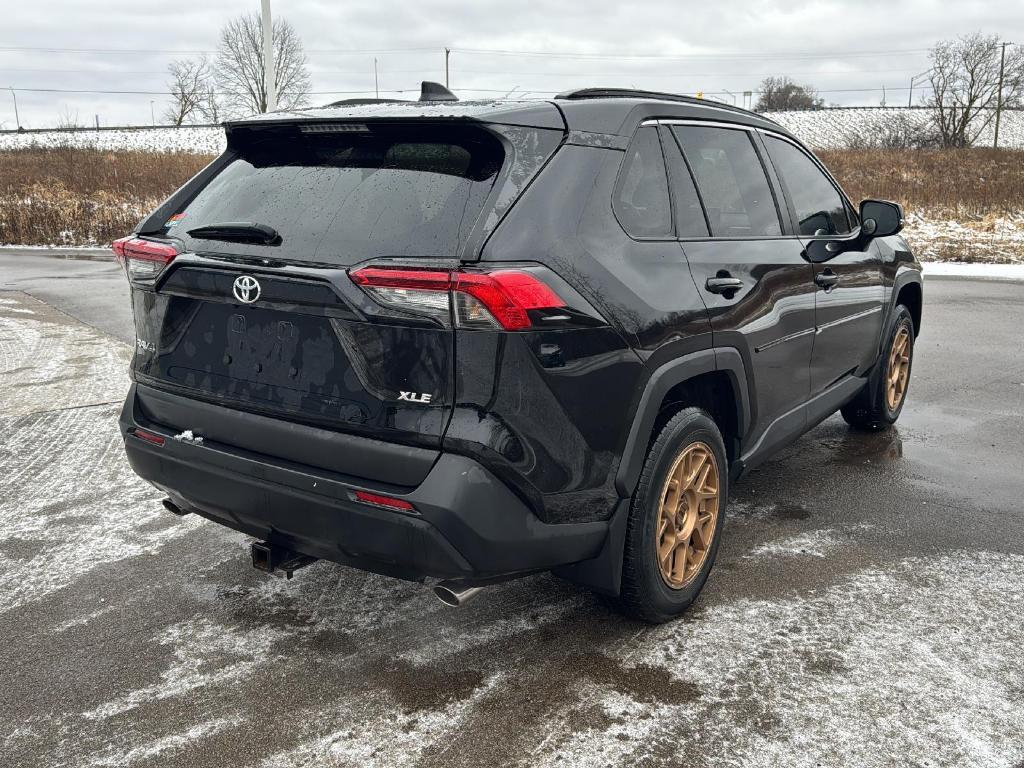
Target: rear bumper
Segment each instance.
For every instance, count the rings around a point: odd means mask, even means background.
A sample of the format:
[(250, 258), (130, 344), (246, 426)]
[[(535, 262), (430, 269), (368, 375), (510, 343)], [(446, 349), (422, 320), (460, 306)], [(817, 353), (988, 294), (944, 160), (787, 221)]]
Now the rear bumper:
[[(205, 438), (201, 445), (173, 440), (176, 430), (155, 423), (141, 413), (133, 385), (119, 420), (128, 458), (135, 473), (168, 493), (180, 507), (249, 535), (280, 544), (298, 552), (397, 577), (418, 580), (428, 577), (488, 580), (576, 563), (598, 556), (609, 532), (609, 522), (545, 524), (503, 483), (471, 458), (441, 452), (423, 480), (412, 489), (372, 482), (311, 466), (285, 461)], [(401, 498), (413, 504), (416, 514), (381, 509), (353, 500), (358, 489)], [(131, 433), (138, 427), (165, 437), (162, 447), (143, 441)], [(407, 450), (395, 445), (396, 456)]]

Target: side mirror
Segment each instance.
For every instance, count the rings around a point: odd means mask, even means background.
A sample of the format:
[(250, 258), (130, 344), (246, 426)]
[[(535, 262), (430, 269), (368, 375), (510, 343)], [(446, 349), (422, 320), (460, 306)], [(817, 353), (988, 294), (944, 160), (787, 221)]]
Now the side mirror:
[(904, 226), (904, 212), (902, 206), (897, 203), (887, 201), (867, 199), (861, 202), (860, 209), (861, 228), (864, 236), (871, 237), (883, 237), (898, 234)]

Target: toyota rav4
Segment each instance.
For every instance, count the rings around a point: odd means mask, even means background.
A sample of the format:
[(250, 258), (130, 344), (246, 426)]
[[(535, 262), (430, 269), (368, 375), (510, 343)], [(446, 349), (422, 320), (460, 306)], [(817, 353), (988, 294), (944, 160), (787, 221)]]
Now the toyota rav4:
[(680, 615), (704, 587), (721, 539), (730, 482), (838, 410), (852, 426), (874, 430), (895, 422), (904, 404), (922, 306), (921, 269), (900, 235), (904, 212), (894, 203), (866, 199), (856, 209), (817, 158), (791, 133), (765, 117), (725, 105), (670, 94), (590, 89), (532, 102), (458, 102), (443, 88), (428, 83), (419, 102), (340, 103), (324, 108), (264, 115), (226, 124), (227, 150), (113, 247), (130, 280), (137, 342), (121, 427), (133, 470), (166, 493), (171, 512), (193, 513), (254, 536), (253, 564), (287, 572), (318, 558), (401, 578), (429, 582), (441, 598), (456, 605), (487, 584), (546, 570), (614, 598), (625, 611), (654, 622)]

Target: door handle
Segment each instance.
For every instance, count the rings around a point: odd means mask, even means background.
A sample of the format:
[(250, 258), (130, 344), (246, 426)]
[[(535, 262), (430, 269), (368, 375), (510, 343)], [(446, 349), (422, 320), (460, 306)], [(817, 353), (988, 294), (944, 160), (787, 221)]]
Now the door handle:
[(831, 290), (840, 282), (840, 277), (830, 269), (826, 269), (814, 276), (814, 281), (819, 287), (823, 288), (826, 292)]
[(743, 281), (737, 278), (726, 276), (719, 276), (706, 279), (705, 288), (708, 292), (719, 294), (724, 294), (736, 291), (743, 287)]

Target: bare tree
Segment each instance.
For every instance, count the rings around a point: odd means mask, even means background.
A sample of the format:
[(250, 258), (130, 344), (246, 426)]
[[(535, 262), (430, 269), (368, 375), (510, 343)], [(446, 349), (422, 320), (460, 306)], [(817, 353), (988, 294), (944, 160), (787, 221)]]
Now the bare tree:
[[(267, 94), (262, 49), (262, 30), (260, 18), (257, 14), (247, 14), (232, 20), (222, 30), (216, 65), (216, 81), (224, 99), (223, 106), (226, 111), (237, 114), (262, 113), (267, 111)], [(286, 110), (307, 104), (310, 79), (302, 44), (293, 27), (284, 19), (276, 18), (272, 29), (275, 77), (278, 93), (278, 107)]]
[(83, 127), (79, 120), (79, 114), (77, 110), (72, 111), (70, 107), (65, 105), (59, 114), (56, 126), (57, 130), (67, 130), (72, 131), (80, 129)]
[(819, 95), (816, 89), (808, 85), (799, 85), (787, 77), (766, 77), (759, 86), (759, 98), (755, 108), (756, 112), (820, 109), (824, 106), (824, 100)]
[(173, 125), (180, 126), (199, 112), (207, 91), (210, 86), (211, 71), (206, 58), (198, 59), (177, 59), (167, 66), (170, 77), (169, 86), (172, 102), (165, 111), (164, 115)]
[[(933, 117), (943, 145), (951, 147), (970, 147), (994, 119), (998, 96), (1002, 47), (998, 36), (975, 33), (955, 39), (939, 42), (930, 52), (932, 67), (930, 78), (933, 93), (925, 102), (933, 111)], [(1024, 54), (1018, 48), (1007, 50), (1003, 78), (1003, 107), (1019, 106), (1024, 96)]]
[(198, 105), (198, 109), (204, 120), (209, 123), (219, 123), (223, 117), (220, 98), (215, 89), (214, 85), (210, 82), (207, 86)]

